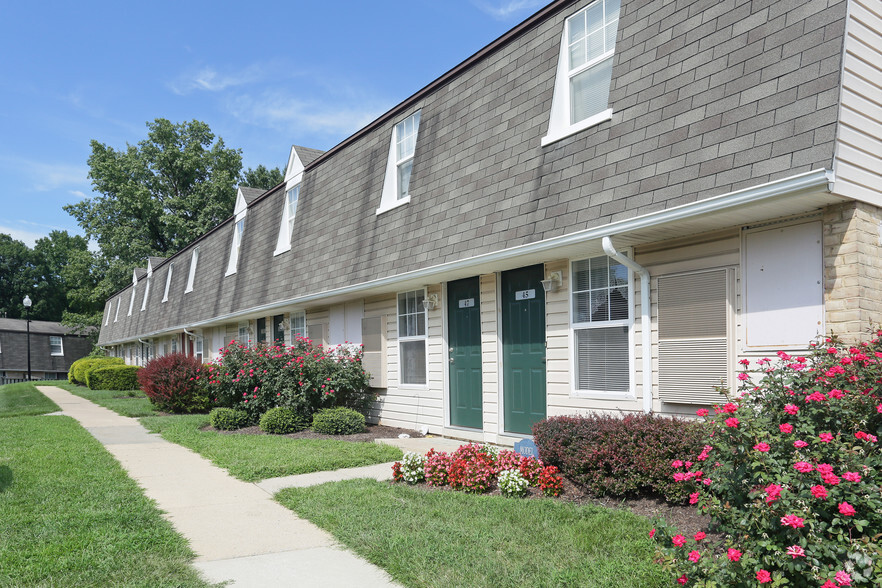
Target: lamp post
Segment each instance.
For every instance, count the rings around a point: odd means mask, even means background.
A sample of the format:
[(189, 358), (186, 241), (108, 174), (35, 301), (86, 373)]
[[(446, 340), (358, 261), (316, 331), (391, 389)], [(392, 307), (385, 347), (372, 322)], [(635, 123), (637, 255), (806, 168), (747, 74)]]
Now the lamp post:
[(30, 323), (29, 314), (30, 307), (32, 306), (32, 302), (30, 298), (26, 295), (23, 301), (23, 306), (24, 304), (26, 314), (27, 336), (27, 368), (28, 372), (27, 379), (29, 382), (31, 379), (31, 361), (30, 338), (30, 331), (29, 327)]

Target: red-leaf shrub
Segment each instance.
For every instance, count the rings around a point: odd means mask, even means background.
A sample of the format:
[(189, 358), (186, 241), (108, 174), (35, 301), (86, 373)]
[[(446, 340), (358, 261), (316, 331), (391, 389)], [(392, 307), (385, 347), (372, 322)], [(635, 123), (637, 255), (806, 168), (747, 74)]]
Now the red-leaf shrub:
[(206, 379), (206, 370), (201, 362), (195, 357), (178, 352), (153, 359), (137, 373), (141, 390), (146, 394), (153, 404), (163, 411), (175, 413), (190, 413), (206, 411), (210, 405), (205, 389)]
[(545, 464), (557, 466), (562, 474), (585, 487), (587, 491), (597, 496), (608, 495), (618, 496), (641, 494), (657, 494), (672, 502), (683, 501), (689, 494), (671, 478), (670, 463), (676, 458), (686, 455), (698, 455), (703, 445), (703, 432), (700, 424), (694, 421), (641, 414), (628, 415), (622, 418), (616, 416), (595, 414), (586, 416), (551, 417), (535, 424), (533, 428), (534, 439), (541, 459)]

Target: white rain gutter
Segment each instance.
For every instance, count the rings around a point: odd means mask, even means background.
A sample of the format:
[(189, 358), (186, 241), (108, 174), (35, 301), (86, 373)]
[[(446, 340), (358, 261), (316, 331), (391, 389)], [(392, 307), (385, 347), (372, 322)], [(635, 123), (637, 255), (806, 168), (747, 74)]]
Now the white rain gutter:
[[(237, 319), (242, 316), (262, 312), (269, 312), (322, 300), (330, 296), (355, 295), (363, 291), (379, 287), (391, 286), (406, 280), (427, 279), (443, 271), (452, 271), (489, 263), (511, 259), (522, 255), (552, 250), (559, 247), (579, 244), (611, 234), (621, 234), (707, 214), (760, 202), (808, 189), (823, 189), (830, 192), (834, 177), (833, 172), (822, 168), (722, 195), (635, 217), (545, 240), (391, 276), (243, 309), (191, 323), (191, 327), (205, 327)], [(157, 336), (186, 328), (178, 325), (146, 333), (142, 336)], [(105, 345), (124, 343), (126, 339), (105, 342)], [(125, 292), (126, 287), (117, 293)]]
[(146, 341), (139, 337), (138, 340), (140, 343), (145, 344), (149, 346), (152, 346), (152, 343)]
[(640, 275), (641, 304), (642, 363), (643, 385), (643, 412), (649, 414), (652, 410), (652, 361), (651, 338), (650, 275), (648, 270), (631, 259), (618, 252), (614, 247), (609, 236), (602, 236), (602, 248), (607, 255)]
[(196, 334), (193, 332), (188, 331), (185, 327), (183, 330), (183, 331), (185, 334), (194, 339), (196, 338)]

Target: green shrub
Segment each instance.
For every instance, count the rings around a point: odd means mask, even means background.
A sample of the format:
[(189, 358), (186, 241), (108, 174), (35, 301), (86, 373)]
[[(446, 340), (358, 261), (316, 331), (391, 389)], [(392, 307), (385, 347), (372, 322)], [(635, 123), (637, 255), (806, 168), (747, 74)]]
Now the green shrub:
[(186, 413), (203, 412), (209, 408), (209, 401), (206, 391), (207, 371), (203, 364), (195, 357), (180, 353), (175, 353), (151, 359), (139, 374), (140, 389), (146, 394), (153, 404), (162, 410), (173, 413)]
[(248, 414), (244, 411), (224, 407), (220, 407), (212, 410), (209, 414), (209, 419), (211, 424), (215, 429), (222, 430), (235, 430), (243, 427), (247, 424), (248, 418)]
[(248, 347), (233, 342), (221, 350), (221, 357), (209, 369), (209, 395), (215, 405), (245, 410), (249, 415), (249, 422), (256, 424), (263, 413), (277, 406), (289, 407), (309, 421), (317, 410), (342, 405), (365, 413), (377, 396), (369, 389), (369, 378), (362, 365), (361, 346), (343, 345), (326, 350), (307, 339), (298, 338), (296, 344), (290, 347), (260, 345)]
[(584, 486), (591, 493), (597, 496), (614, 496), (658, 494), (673, 502), (683, 502), (689, 494), (683, 486), (672, 479), (670, 465), (672, 461), (685, 455), (695, 455), (702, 449), (704, 432), (700, 422), (642, 414), (630, 414), (622, 418), (614, 415), (593, 414), (586, 416), (570, 416), (552, 417), (536, 423), (533, 428), (534, 439), (543, 462), (557, 467), (563, 475)]
[(120, 365), (111, 365), (100, 367), (94, 367), (86, 372), (87, 386), (93, 390), (116, 390), (125, 391), (138, 389), (138, 372), (142, 369), (138, 366)]
[(296, 412), (292, 409), (284, 407), (276, 407), (267, 411), (260, 419), (259, 426), (265, 432), (273, 434), (285, 434), (297, 432), (307, 428), (310, 422), (304, 417)]
[(656, 534), (661, 562), (684, 584), (707, 586), (757, 586), (757, 582), (774, 586), (880, 586), (882, 575), (882, 452), (878, 449), (882, 430), (882, 331), (873, 341), (849, 347), (830, 337), (801, 358), (779, 351), (776, 364), (762, 358), (754, 370), (742, 359), (740, 395), (734, 395), (727, 404), (696, 412), (706, 420), (706, 445), (700, 455), (685, 452), (669, 469), (701, 511), (710, 516), (723, 541), (688, 539), (669, 528), (660, 527)]
[(313, 415), (312, 427), (315, 432), (332, 435), (346, 435), (359, 433), (365, 431), (365, 416), (354, 410), (344, 407), (335, 407), (337, 408), (323, 409)]
[(124, 365), (124, 359), (116, 357), (103, 357), (99, 358), (91, 357), (86, 357), (73, 362), (68, 373), (68, 381), (72, 384), (87, 385), (86, 376), (86, 372), (94, 367), (103, 367), (111, 365)]

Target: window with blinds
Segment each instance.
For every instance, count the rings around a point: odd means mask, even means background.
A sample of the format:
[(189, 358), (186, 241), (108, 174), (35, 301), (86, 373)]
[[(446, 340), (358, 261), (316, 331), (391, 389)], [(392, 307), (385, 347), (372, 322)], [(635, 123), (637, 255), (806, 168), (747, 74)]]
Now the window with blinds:
[(628, 393), (631, 389), (630, 366), (631, 298), (630, 277), (627, 267), (605, 256), (573, 262), (571, 283), (574, 351), (574, 373), (576, 390), (586, 392), (605, 392)]
[(735, 270), (723, 268), (713, 270), (658, 277), (658, 368), (659, 398), (668, 403), (711, 404), (725, 400), (714, 388), (729, 385), (729, 282)]

